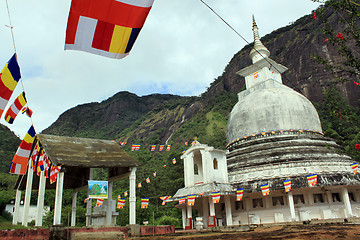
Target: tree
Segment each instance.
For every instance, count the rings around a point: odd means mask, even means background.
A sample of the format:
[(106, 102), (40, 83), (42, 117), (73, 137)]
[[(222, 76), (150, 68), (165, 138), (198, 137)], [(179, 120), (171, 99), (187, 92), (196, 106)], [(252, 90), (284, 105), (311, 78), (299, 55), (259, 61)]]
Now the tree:
[[(319, 56), (312, 56), (316, 61), (327, 66), (328, 69), (332, 71), (337, 79), (342, 82), (350, 81), (350, 76), (356, 76), (359, 81), (360, 65), (360, 23), (359, 19), (360, 15), (360, 4), (350, 0), (311, 0), (315, 2), (325, 3), (325, 6), (321, 7), (315, 12), (312, 14), (314, 19), (319, 18), (322, 25), (322, 31), (325, 37), (323, 41), (327, 42), (337, 49), (339, 60), (335, 62)], [(341, 19), (337, 25), (329, 24), (331, 18), (338, 17)]]

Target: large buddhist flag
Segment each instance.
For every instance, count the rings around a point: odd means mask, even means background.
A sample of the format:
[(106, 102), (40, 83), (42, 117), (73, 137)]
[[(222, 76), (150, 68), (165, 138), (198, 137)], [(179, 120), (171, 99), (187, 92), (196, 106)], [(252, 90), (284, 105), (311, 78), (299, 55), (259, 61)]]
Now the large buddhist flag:
[(27, 102), (24, 91), (15, 99), (15, 100), (13, 104), (10, 106), (5, 115), (5, 119), (8, 123), (12, 124), (14, 121), (16, 117), (20, 111), (25, 105)]
[(20, 144), (10, 166), (9, 173), (22, 175), (26, 174), (26, 169), (31, 152), (32, 145), (36, 134), (35, 130), (33, 126), (31, 126), (28, 131), (24, 138)]
[(21, 76), (20, 73), (20, 69), (17, 61), (15, 53), (10, 60), (7, 63), (2, 70), (0, 74), (0, 117), (1, 117), (4, 110)]
[(121, 59), (128, 55), (145, 22), (154, 0), (72, 0), (68, 21), (66, 33), (65, 50), (79, 50), (113, 58)]

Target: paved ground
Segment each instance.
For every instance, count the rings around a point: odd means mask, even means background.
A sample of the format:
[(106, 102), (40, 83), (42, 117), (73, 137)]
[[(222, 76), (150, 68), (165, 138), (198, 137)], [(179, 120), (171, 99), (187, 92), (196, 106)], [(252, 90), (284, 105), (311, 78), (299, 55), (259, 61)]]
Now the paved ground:
[(195, 231), (187, 232), (178, 232), (171, 235), (161, 236), (141, 237), (135, 239), (154, 240), (168, 240), (172, 239), (179, 240), (193, 240), (224, 239), (231, 240), (235, 239), (250, 240), (277, 240), (281, 239), (302, 240), (329, 240), (346, 239), (353, 240), (360, 239), (360, 225), (342, 224), (333, 224), (329, 225), (309, 225), (287, 226), (259, 227), (253, 231), (243, 232), (213, 232), (205, 231), (199, 232)]

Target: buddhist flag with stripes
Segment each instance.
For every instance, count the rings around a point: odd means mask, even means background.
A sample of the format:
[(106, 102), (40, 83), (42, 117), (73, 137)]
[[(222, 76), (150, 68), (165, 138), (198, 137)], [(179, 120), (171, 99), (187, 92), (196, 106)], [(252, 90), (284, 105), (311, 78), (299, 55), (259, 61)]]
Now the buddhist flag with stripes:
[(145, 22), (154, 0), (72, 0), (68, 21), (66, 33), (65, 50), (78, 50), (87, 52), (112, 58), (121, 59), (128, 55), (134, 44)]
[(182, 153), (183, 154), (187, 151), (185, 150), (183, 150)]
[(176, 164), (176, 158), (173, 158), (172, 163), (175, 164)]
[(142, 208), (146, 209), (148, 206), (149, 202), (149, 198), (148, 197), (146, 198), (142, 198), (141, 201), (141, 208)]
[(150, 183), (150, 178), (148, 176), (146, 179), (146, 183)]
[(49, 178), (50, 168), (51, 164), (49, 159), (46, 153), (44, 151), (44, 163), (45, 177), (48, 178)]
[(33, 151), (31, 158), (31, 166), (33, 171), (36, 171), (37, 160), (39, 156), (40, 152), (40, 147), (39, 142), (37, 142)]
[(317, 174), (312, 174), (307, 176), (308, 184), (310, 187), (315, 186), (317, 183)]
[(157, 173), (155, 172), (154, 172), (153, 175), (155, 178)]
[(126, 197), (128, 196), (128, 192), (126, 190), (124, 193), (125, 198)]
[(32, 145), (35, 138), (36, 133), (34, 128), (35, 127), (31, 126), (28, 131), (24, 138), (20, 144), (10, 166), (9, 173), (22, 175), (26, 174), (26, 170), (28, 162), (29, 157), (30, 157)]
[(159, 151), (163, 151), (164, 147), (164, 145), (160, 145), (159, 147)]
[(40, 155), (38, 160), (37, 169), (37, 175), (40, 176), (40, 172), (43, 171), (44, 171), (44, 154), (43, 150), (41, 150)]
[(285, 192), (290, 192), (291, 190), (291, 180), (289, 179), (285, 180), (284, 179), (283, 184), (284, 184)]
[(168, 199), (172, 197), (170, 196), (163, 196), (165, 197), (160, 197), (160, 198), (162, 201), (162, 205), (165, 205)]
[(236, 201), (242, 201), (244, 190), (244, 188), (239, 188), (238, 190), (237, 188), (236, 195)]
[(132, 145), (131, 151), (134, 151), (136, 149), (136, 145)]
[(13, 104), (9, 107), (5, 115), (5, 121), (11, 124), (13, 123), (16, 117), (20, 111), (25, 105), (27, 102), (24, 91), (15, 99), (15, 100)]
[(179, 199), (179, 204), (185, 204), (186, 200), (186, 197), (183, 197)]
[(20, 70), (16, 57), (15, 53), (4, 67), (1, 72), (0, 75), (0, 118), (16, 86), (18, 82), (21, 77)]
[(152, 145), (151, 147), (151, 151), (155, 151), (156, 147), (156, 145)]
[(188, 195), (187, 199), (188, 197), (188, 206), (193, 206), (195, 203), (195, 195), (193, 194), (189, 195)]
[(351, 166), (354, 176), (357, 172), (358, 166), (358, 162), (351, 164)]
[(138, 188), (141, 188), (142, 186), (141, 182), (138, 183)]
[(125, 198), (120, 198), (119, 200), (118, 198), (117, 207), (119, 209), (123, 209), (125, 205)]
[(62, 166), (52, 166), (50, 172), (50, 178), (49, 176), (50, 184), (51, 184), (55, 182), (57, 179), (59, 171), (60, 173), (61, 167)]
[(104, 200), (102, 199), (97, 199), (96, 206), (97, 207), (103, 206), (102, 205)]
[(166, 151), (170, 151), (171, 145), (167, 145)]
[(264, 184), (260, 186), (262, 191), (263, 196), (265, 196), (270, 195), (269, 184)]
[(220, 192), (218, 191), (213, 191), (212, 193), (212, 197), (213, 203), (219, 203), (220, 199)]

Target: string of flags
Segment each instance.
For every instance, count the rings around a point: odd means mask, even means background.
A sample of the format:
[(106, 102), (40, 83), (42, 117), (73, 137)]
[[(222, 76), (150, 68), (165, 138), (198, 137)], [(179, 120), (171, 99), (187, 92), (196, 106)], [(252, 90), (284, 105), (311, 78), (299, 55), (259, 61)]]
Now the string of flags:
[[(250, 135), (246, 134), (242, 137), (238, 137), (238, 138), (233, 140), (226, 145), (226, 148), (230, 146), (232, 144), (238, 141), (247, 139), (248, 138), (251, 136), (254, 137), (259, 136), (263, 136), (271, 134), (273, 135), (277, 133), (283, 134), (285, 132), (289, 132), (294, 133), (296, 132), (305, 133), (309, 132), (314, 133), (318, 133), (322, 135), (324, 135), (324, 133), (320, 131), (316, 131), (314, 128), (313, 130), (307, 129), (298, 129), (296, 130), (292, 129), (286, 130), (282, 129), (277, 131), (273, 130), (267, 131), (262, 131), (258, 133), (254, 132)], [(186, 149), (182, 152), (185, 153)]]

